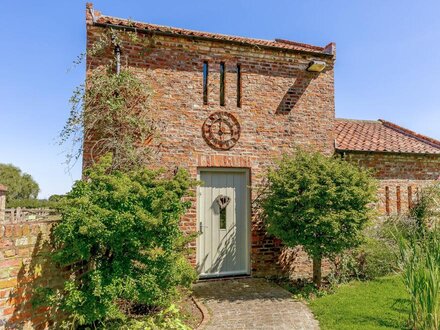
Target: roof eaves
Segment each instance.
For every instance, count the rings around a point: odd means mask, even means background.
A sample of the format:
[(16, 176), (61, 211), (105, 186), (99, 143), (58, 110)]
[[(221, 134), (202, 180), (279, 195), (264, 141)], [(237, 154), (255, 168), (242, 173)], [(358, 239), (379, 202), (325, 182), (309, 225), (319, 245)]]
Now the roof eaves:
[(439, 153), (419, 152), (412, 152), (392, 151), (388, 151), (368, 150), (351, 149), (335, 148), (335, 149), (336, 152), (345, 152), (363, 154), (386, 154), (395, 155), (420, 156), (429, 156), (440, 157), (440, 151)]

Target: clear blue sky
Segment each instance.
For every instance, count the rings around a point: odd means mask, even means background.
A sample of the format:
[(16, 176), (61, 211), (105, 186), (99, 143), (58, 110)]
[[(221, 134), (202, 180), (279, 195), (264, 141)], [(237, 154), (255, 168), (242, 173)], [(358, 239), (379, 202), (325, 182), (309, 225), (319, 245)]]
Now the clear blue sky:
[[(267, 39), (281, 38), (319, 45), (334, 41), (337, 45), (337, 59), (335, 79), (336, 95), (336, 113), (338, 117), (365, 119), (386, 119), (421, 133), (440, 139), (440, 34), (440, 1), (378, 0), (359, 1), (345, 0), (319, 0), (189, 1), (176, 0), (148, 1), (137, 0), (111, 1), (94, 1), (95, 8), (109, 15), (160, 24), (199, 30)], [(68, 115), (68, 99), (74, 87), (82, 82), (84, 75), (83, 67), (67, 72), (74, 58), (85, 49), (85, 1), (32, 1), (2, 0), (0, 6), (1, 49), (0, 66), (0, 163), (13, 163), (34, 177), (41, 187), (40, 197), (47, 197), (55, 193), (64, 193), (69, 190), (74, 180), (80, 178), (81, 165), (77, 165), (70, 174), (65, 171), (63, 148), (55, 145), (55, 139)]]

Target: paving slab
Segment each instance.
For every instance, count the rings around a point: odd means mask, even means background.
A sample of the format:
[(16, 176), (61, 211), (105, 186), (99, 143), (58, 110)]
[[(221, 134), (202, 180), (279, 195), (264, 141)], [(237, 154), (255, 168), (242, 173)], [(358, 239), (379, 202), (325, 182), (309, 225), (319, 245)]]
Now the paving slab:
[(319, 325), (310, 310), (304, 303), (294, 300), (289, 292), (277, 285), (267, 280), (259, 278), (245, 278), (243, 279), (230, 279), (207, 281), (196, 283), (193, 288), (195, 297), (208, 308), (210, 315), (210, 320), (204, 329), (209, 330), (222, 330), (249, 329), (274, 330), (291, 329), (312, 330), (319, 329)]

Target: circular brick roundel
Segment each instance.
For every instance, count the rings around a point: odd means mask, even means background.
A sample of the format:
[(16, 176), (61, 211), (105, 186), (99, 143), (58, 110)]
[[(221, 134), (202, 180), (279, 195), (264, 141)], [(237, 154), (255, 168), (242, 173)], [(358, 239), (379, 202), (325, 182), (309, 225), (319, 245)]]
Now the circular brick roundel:
[(223, 150), (227, 150), (233, 147), (238, 141), (240, 137), (241, 128), (239, 123), (237, 119), (231, 114), (223, 111), (219, 111), (211, 114), (205, 121), (202, 127), (202, 133), (205, 140), (212, 148)]

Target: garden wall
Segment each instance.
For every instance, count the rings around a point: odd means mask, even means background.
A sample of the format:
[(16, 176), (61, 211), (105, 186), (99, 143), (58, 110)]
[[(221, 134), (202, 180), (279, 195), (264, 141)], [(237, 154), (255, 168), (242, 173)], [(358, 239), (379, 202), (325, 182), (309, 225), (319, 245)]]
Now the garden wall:
[(4, 209), (0, 210), (0, 329), (44, 329), (48, 327), (55, 327), (48, 320), (51, 313), (48, 308), (41, 307), (33, 309), (31, 301), (35, 288), (41, 285), (55, 287), (63, 283), (60, 273), (49, 260), (46, 253), (50, 248), (50, 235), (52, 227), (60, 219), (53, 211), (44, 209)]
[(365, 168), (372, 170), (374, 176), (379, 180), (378, 201), (378, 211), (384, 215), (405, 214), (417, 198), (422, 188), (437, 182), (440, 178), (440, 156), (436, 154), (430, 155), (422, 154), (385, 153), (371, 152), (343, 152), (344, 159)]

